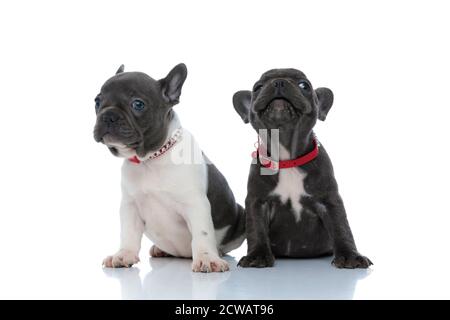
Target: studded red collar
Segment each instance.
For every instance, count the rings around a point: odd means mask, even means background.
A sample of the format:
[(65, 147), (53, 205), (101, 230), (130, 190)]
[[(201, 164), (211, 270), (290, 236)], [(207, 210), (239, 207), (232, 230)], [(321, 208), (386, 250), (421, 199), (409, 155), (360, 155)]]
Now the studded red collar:
[(268, 168), (275, 170), (288, 168), (297, 167), (304, 165), (312, 161), (318, 156), (320, 143), (318, 141), (314, 136), (313, 143), (314, 147), (312, 151), (295, 159), (291, 160), (284, 160), (276, 161), (267, 156), (262, 155), (259, 151), (261, 147), (259, 146), (256, 151), (251, 154), (254, 159), (258, 158), (260, 162), (263, 167)]
[[(153, 153), (143, 161), (157, 158), (161, 156), (169, 150), (178, 142), (181, 137), (182, 133), (182, 129), (178, 127), (173, 133), (168, 141), (157, 151)], [(142, 162), (141, 161), (137, 156), (133, 156), (135, 157), (128, 158), (129, 161), (136, 164), (140, 164)]]

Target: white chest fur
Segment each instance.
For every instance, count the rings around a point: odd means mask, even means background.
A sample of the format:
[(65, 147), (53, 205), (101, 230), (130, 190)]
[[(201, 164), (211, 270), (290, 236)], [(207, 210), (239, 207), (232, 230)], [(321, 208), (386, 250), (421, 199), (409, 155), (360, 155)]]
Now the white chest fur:
[(192, 256), (191, 245), (192, 236), (190, 228), (184, 216), (184, 204), (188, 203), (192, 197), (201, 194), (206, 194), (207, 186), (207, 171), (205, 163), (175, 165), (172, 161), (172, 153), (176, 153), (185, 148), (185, 140), (193, 143), (195, 148), (199, 148), (189, 132), (184, 129), (183, 140), (177, 144), (165, 155), (137, 165), (126, 160), (122, 169), (122, 182), (123, 196), (135, 205), (139, 217), (143, 220), (145, 227), (144, 232), (150, 240), (162, 250), (176, 256), (188, 257)]
[[(287, 203), (289, 199), (291, 205), (296, 222), (298, 222), (301, 220), (301, 216), (302, 206), (300, 202), (301, 197), (308, 195), (304, 187), (304, 180), (308, 174), (299, 168), (287, 168), (285, 169), (280, 169), (279, 176), (278, 184), (272, 192), (271, 194), (279, 196), (280, 200), (283, 204)], [(280, 145), (280, 159), (289, 159), (289, 154), (285, 148)]]

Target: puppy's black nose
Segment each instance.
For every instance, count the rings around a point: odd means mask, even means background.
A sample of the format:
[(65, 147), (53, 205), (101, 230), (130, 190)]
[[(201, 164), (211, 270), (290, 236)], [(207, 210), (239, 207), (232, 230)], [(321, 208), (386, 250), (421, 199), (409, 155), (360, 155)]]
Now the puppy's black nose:
[(281, 88), (285, 86), (285, 80), (281, 79), (277, 79), (273, 81), (273, 84), (275, 88)]
[(101, 117), (102, 120), (105, 124), (110, 125), (116, 122), (120, 119), (120, 115), (117, 114), (117, 113), (109, 111), (106, 111)]

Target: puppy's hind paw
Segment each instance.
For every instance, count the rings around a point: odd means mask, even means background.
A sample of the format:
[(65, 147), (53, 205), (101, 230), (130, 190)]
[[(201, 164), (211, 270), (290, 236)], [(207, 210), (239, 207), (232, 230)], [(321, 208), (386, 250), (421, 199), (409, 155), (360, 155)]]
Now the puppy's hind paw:
[(151, 257), (171, 257), (171, 255), (163, 251), (159, 248), (157, 246), (153, 245), (150, 250), (149, 252)]
[(259, 256), (254, 256), (248, 255), (241, 258), (238, 264), (238, 266), (245, 268), (249, 267), (262, 268), (269, 267), (273, 267), (275, 259), (273, 255)]
[(139, 262), (139, 258), (137, 255), (130, 251), (126, 250), (120, 250), (120, 251), (115, 254), (116, 255), (106, 257), (103, 261), (103, 266), (109, 268), (121, 268), (123, 267), (128, 268), (135, 264)]
[(340, 254), (336, 255), (332, 262), (333, 265), (338, 268), (345, 268), (349, 269), (362, 268), (367, 268), (373, 264), (370, 259), (357, 253), (352, 253), (350, 254)]

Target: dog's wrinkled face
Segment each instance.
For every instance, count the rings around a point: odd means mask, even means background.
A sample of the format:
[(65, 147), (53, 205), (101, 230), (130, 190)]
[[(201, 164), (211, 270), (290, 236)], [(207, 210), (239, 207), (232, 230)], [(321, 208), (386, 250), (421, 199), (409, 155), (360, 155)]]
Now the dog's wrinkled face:
[(97, 118), (94, 130), (95, 141), (104, 143), (115, 156), (130, 157), (136, 155), (143, 158), (148, 152), (156, 150), (164, 143), (168, 135), (169, 124), (173, 117), (172, 107), (178, 103), (182, 87), (187, 75), (187, 70), (185, 64), (179, 64), (164, 78), (158, 81), (141, 72), (123, 72), (123, 66), (120, 67), (115, 76), (107, 80), (102, 87), (100, 92), (95, 99), (95, 107)]
[(314, 126), (317, 119), (324, 120), (333, 102), (333, 95), (330, 89), (324, 88), (320, 88), (314, 91), (311, 84), (305, 75), (301, 71), (294, 69), (274, 69), (265, 72), (255, 84), (252, 91), (240, 91), (235, 94), (233, 98), (233, 103), (236, 110), (240, 115), (246, 124), (250, 122), (255, 129), (292, 129), (300, 125), (306, 131), (311, 130)]

